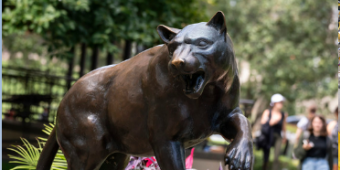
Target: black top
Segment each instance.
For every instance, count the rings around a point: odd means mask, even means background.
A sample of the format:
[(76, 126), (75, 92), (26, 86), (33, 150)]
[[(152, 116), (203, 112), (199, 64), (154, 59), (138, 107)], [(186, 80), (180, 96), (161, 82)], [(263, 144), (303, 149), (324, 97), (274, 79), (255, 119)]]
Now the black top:
[[(282, 127), (283, 127), (284, 116), (284, 112), (281, 112), (281, 114), (282, 116), (280, 121), (276, 124), (272, 126), (274, 133), (276, 133), (280, 135), (281, 136)], [(271, 115), (271, 111), (270, 109), (270, 113)]]
[(309, 138), (310, 143), (311, 142), (313, 142), (314, 146), (311, 149), (307, 151), (306, 156), (306, 157), (321, 158), (325, 158), (327, 154), (327, 144), (326, 137), (324, 136), (315, 137), (312, 133)]

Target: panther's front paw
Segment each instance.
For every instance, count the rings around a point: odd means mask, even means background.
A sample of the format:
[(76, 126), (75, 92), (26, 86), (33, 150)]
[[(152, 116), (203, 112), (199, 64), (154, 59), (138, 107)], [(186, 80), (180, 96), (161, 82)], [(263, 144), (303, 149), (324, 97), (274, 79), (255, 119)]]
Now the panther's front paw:
[(253, 168), (254, 157), (253, 156), (253, 147), (252, 140), (242, 139), (238, 141), (235, 140), (228, 146), (227, 151), (225, 157), (225, 165), (229, 164), (229, 170), (252, 170)]

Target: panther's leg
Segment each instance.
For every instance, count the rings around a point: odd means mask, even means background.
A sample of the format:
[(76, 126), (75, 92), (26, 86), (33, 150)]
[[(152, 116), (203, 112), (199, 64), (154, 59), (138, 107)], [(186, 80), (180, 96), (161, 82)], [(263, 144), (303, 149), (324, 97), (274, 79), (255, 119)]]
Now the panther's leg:
[(251, 132), (250, 125), (246, 117), (245, 118), (241, 111), (237, 106), (223, 122), (220, 128), (220, 132), (222, 136), (228, 139), (233, 139), (230, 145), (228, 146), (225, 158), (226, 158), (225, 163), (229, 165), (229, 170), (252, 170), (254, 161), (253, 152), (253, 146)]
[(154, 154), (155, 152), (156, 159), (159, 165), (162, 170), (185, 170), (185, 150), (182, 143), (178, 141), (170, 141), (163, 140), (159, 141), (154, 141), (152, 142), (153, 146)]

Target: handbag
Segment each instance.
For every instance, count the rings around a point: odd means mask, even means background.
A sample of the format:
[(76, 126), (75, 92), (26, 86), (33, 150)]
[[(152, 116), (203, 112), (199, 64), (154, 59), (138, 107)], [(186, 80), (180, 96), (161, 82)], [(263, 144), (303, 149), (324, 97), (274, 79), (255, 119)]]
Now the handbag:
[(256, 146), (258, 150), (262, 148), (270, 148), (272, 143), (271, 139), (273, 138), (269, 137), (273, 135), (273, 130), (270, 125), (269, 123), (271, 118), (271, 111), (270, 109), (269, 117), (266, 123), (261, 125), (261, 135), (256, 138), (255, 141)]

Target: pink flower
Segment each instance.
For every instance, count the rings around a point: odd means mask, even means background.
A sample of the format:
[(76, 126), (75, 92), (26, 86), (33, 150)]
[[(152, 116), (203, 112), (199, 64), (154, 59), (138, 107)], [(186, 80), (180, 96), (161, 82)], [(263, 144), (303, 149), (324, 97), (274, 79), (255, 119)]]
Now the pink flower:
[[(149, 158), (144, 159), (148, 162), (146, 162), (146, 167), (148, 167), (157, 161), (156, 160), (154, 157), (151, 157)], [(151, 158), (151, 159), (150, 160), (150, 158)]]
[(193, 161), (193, 157), (194, 149), (196, 148), (192, 148), (191, 150), (191, 154), (187, 157), (185, 161), (186, 169), (191, 169), (192, 167)]

